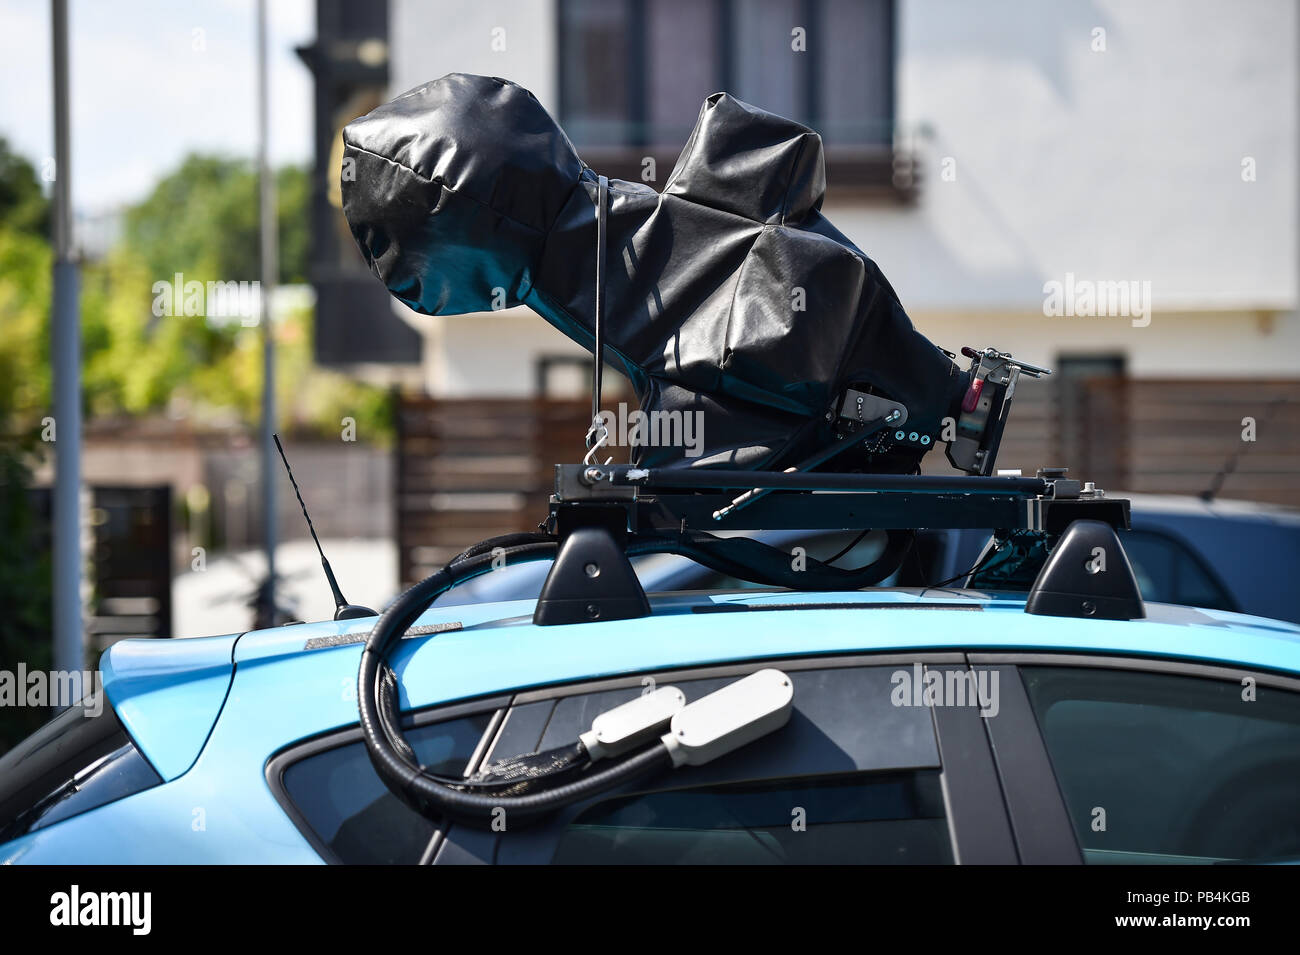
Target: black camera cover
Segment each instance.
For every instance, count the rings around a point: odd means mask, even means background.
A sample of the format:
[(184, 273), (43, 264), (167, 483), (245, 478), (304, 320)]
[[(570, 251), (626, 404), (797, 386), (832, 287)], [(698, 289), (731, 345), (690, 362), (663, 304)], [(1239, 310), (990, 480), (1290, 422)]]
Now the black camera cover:
[[(815, 131), (719, 92), (709, 97), (662, 193), (638, 182), (609, 181), (605, 305), (602, 331), (605, 361), (627, 374), (645, 413), (702, 412), (702, 447), (637, 446), (632, 459), (640, 465), (787, 468), (836, 440), (838, 399), (849, 386), (905, 404), (907, 432), (930, 436), (925, 445), (886, 437), (830, 461), (834, 470), (911, 471), (938, 437), (943, 417), (954, 413), (968, 375), (913, 326), (894, 291), (875, 263), (820, 214), (826, 184), (822, 143)], [(583, 163), (568, 137), (529, 91), (499, 78), (454, 73), (405, 93), (344, 128), (343, 209), (364, 257), (394, 296), (418, 312), (434, 315), (473, 313), (522, 303), (587, 349), (594, 347), (597, 173)]]

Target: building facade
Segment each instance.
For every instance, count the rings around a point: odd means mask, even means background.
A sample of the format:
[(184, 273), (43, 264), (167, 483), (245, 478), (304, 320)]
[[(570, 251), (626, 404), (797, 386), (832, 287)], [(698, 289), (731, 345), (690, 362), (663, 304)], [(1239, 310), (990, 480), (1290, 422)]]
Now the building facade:
[[(945, 347), (993, 344), (1039, 364), (1118, 369), (1137, 377), (1295, 377), (1300, 328), (1295, 314), (1300, 253), (1297, 183), (1297, 11), (1287, 0), (1235, 4), (1205, 0), (1156, 0), (1146, 3), (923, 0), (482, 0), (434, 4), (391, 0), (390, 95), (454, 70), (502, 76), (530, 88), (570, 133), (584, 159), (599, 171), (629, 179), (654, 159), (654, 184), (663, 185), (705, 94), (719, 88), (817, 127), (827, 140), (827, 216), (882, 267), (920, 330)], [(430, 394), (449, 396), (526, 393), (534, 389), (539, 358), (580, 351), (526, 310), (455, 318), (408, 317), (424, 336), (423, 377)]]

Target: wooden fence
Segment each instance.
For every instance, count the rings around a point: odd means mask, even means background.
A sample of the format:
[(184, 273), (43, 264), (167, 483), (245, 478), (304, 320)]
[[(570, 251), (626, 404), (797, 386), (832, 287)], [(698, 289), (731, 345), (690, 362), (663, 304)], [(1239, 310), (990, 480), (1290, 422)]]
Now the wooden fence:
[(1214, 489), (1219, 497), (1293, 505), (1300, 501), (1300, 382), (1293, 380), (1242, 379), (1202, 380), (1089, 379), (1084, 382), (1086, 427), (1082, 442), (1082, 461), (1096, 465), (1110, 486), (1134, 491), (1197, 495)]
[(395, 498), (400, 575), (404, 585), (428, 575), (466, 547), (482, 539), (509, 532), (534, 530), (547, 515), (546, 499), (554, 483), (554, 463), (581, 459), (583, 439), (590, 416), (590, 403), (584, 399), (440, 399), (403, 397), (397, 409), (397, 456)]
[[(1213, 490), (1218, 497), (1288, 505), (1300, 505), (1300, 381), (1273, 379), (1137, 379), (1120, 376), (1100, 376), (1061, 381), (1021, 379), (998, 460), (998, 468), (1019, 468), (1028, 476), (1042, 466), (1069, 466), (1070, 474), (1109, 490), (1194, 495)], [(940, 447), (924, 461), (927, 474), (950, 470)]]
[[(1199, 494), (1215, 488), (1219, 497), (1296, 505), (1300, 497), (1300, 380), (1159, 380), (1104, 376), (1060, 381), (1021, 381), (997, 463), (1000, 468), (1019, 468), (1029, 476), (1040, 466), (1068, 466), (1072, 475), (1111, 491)], [(555, 463), (580, 460), (590, 407), (586, 399), (435, 399), (420, 397), (399, 401), (395, 505), (402, 582), (418, 581), (471, 543), (504, 532), (533, 530), (545, 516)], [(940, 447), (925, 459), (926, 473), (952, 473)], [(1254, 440), (1243, 440), (1243, 419), (1254, 419)]]

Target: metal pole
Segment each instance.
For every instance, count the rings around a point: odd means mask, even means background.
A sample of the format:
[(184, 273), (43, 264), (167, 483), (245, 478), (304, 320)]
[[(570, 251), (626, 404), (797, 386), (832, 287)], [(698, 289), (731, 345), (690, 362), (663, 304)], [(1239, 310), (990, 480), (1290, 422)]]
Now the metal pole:
[(53, 552), (54, 668), (66, 672), (80, 672), (84, 665), (84, 642), (81, 596), (82, 565), (80, 507), (80, 455), (81, 423), (79, 277), (73, 242), (71, 195), (67, 0), (52, 0), (55, 161), (53, 200), (54, 253), (52, 319), (52, 360), (55, 433), (55, 483), (53, 501)]
[(266, 602), (265, 612), (273, 615), (275, 606), (275, 557), (276, 535), (275, 482), (275, 454), (273, 435), (276, 429), (274, 347), (270, 299), (277, 279), (278, 264), (274, 182), (268, 158), (269, 123), (269, 94), (267, 56), (267, 20), (265, 0), (257, 0), (258, 135), (258, 167), (260, 218), (261, 312), (260, 316), (263, 350), (263, 380), (261, 438), (261, 471), (263, 522), (263, 543), (267, 566), (267, 577), (263, 597)]

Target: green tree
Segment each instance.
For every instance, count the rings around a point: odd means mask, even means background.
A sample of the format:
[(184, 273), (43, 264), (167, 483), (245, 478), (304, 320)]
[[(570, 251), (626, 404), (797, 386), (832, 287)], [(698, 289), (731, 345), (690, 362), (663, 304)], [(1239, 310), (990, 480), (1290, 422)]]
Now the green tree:
[(49, 202), (42, 193), (35, 170), (30, 162), (21, 156), (12, 152), (6, 139), (0, 136), (0, 227), (5, 227), (23, 233), (45, 236), (49, 236), (51, 219)]
[[(170, 403), (197, 417), (235, 412), (248, 425), (256, 423), (260, 408), (261, 380), (260, 330), (180, 316), (154, 318), (141, 292), (180, 273), (186, 281), (254, 281), (260, 278), (257, 191), (255, 171), (244, 161), (191, 154), (126, 216), (123, 246), (86, 279), (84, 295), (88, 340), (86, 386), (93, 413), (145, 413)], [(391, 403), (388, 393), (315, 366), (312, 359), (310, 310), (290, 315), (277, 326), (277, 404), (281, 427), (337, 435), (341, 416), (356, 418), (358, 432), (385, 443), (391, 435)], [(280, 283), (305, 283), (310, 240), (309, 217), (310, 182), (306, 170), (289, 166), (276, 172)]]
[[(38, 523), (32, 511), (31, 468), (39, 460), (39, 409), (48, 407), (50, 381), (47, 327), (51, 261), (48, 243), (49, 209), (31, 164), (10, 151), (8, 144), (0, 138), (0, 419), (0, 608), (0, 668), (12, 671), (20, 660), (32, 669), (48, 669), (51, 664), (51, 605), (49, 549), (40, 545)], [(0, 753), (5, 751), (39, 726), (50, 715), (45, 708), (0, 707)]]
[[(153, 283), (173, 280), (175, 272), (202, 282), (259, 280), (256, 176), (247, 163), (218, 157), (190, 156), (125, 217), (124, 241), (102, 261), (85, 263), (81, 271), (82, 382), (87, 420), (110, 415), (140, 416), (169, 410), (195, 418), (237, 416), (250, 426), (258, 420), (261, 380), (261, 330), (194, 316), (155, 316)], [(19, 659), (41, 670), (50, 666), (51, 598), (48, 548), (40, 544), (40, 522), (32, 512), (32, 472), (51, 446), (40, 439), (43, 421), (51, 412), (50, 327), (52, 253), (49, 241), (50, 208), (32, 163), (13, 153), (0, 137), (0, 607), (0, 668), (12, 669)], [(315, 366), (312, 359), (312, 315), (305, 307), (276, 323), (279, 428), (338, 436), (341, 418), (352, 416), (363, 439), (385, 441), (392, 431), (389, 394)], [(306, 171), (289, 167), (276, 172), (281, 283), (303, 283), (306, 277), (309, 183)], [(25, 736), (49, 714), (29, 708), (0, 707), (0, 753)]]
[[(129, 210), (125, 222), (125, 244), (139, 255), (155, 279), (171, 280), (176, 271), (198, 281), (252, 281), (260, 279), (258, 186), (255, 170), (246, 160), (190, 154), (176, 171), (163, 178), (145, 200)], [(277, 217), (279, 236), (279, 281), (283, 284), (306, 282), (309, 233), (308, 215), (309, 181), (306, 169), (287, 166), (276, 173)]]
[(52, 288), (52, 255), (48, 243), (37, 236), (0, 224), (0, 419), (0, 436), (13, 439), (31, 432), (50, 405), (50, 360), (49, 313)]
[[(258, 277), (258, 228), (256, 178), (246, 162), (192, 154), (125, 216), (124, 241), (101, 261), (85, 263), (81, 275), (83, 390), (87, 418), (144, 415), (166, 410), (199, 418), (237, 415), (250, 426), (257, 420), (261, 387), (260, 331), (235, 323), (195, 316), (155, 316), (153, 284), (183, 274), (186, 281), (255, 281)], [(50, 409), (49, 332), (52, 257), (48, 241), (39, 231), (50, 219), (33, 166), (0, 142), (0, 338), (0, 435), (30, 435)], [(311, 359), (311, 316), (309, 309), (290, 316), (277, 327), (280, 426), (337, 435), (340, 417), (356, 417), (360, 433), (385, 441), (392, 431), (388, 393), (316, 367)], [(309, 184), (305, 171), (288, 167), (277, 172), (282, 283), (305, 281)]]
[[(19, 660), (31, 670), (48, 670), (52, 663), (52, 647), (50, 637), (52, 626), (51, 564), (49, 546), (41, 544), (36, 519), (31, 506), (35, 493), (31, 489), (28, 447), (10, 440), (0, 444), (0, 572), (0, 604), (5, 610), (0, 616), (0, 667), (13, 673)], [(44, 707), (0, 706), (0, 753), (4, 752), (39, 727), (51, 715)]]

